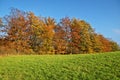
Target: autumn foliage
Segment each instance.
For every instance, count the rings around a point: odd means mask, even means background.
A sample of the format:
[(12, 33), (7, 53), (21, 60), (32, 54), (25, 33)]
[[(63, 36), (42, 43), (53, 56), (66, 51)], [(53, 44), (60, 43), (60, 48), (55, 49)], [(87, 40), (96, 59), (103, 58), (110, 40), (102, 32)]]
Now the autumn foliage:
[(102, 35), (101, 34), (97, 34), (92, 27), (88, 23), (83, 20), (78, 19), (74, 18), (70, 19), (69, 17), (62, 18), (59, 23), (56, 23), (55, 19), (53, 18), (47, 17), (49, 18), (40, 17), (36, 16), (33, 12), (27, 12), (21, 11), (17, 9), (11, 9), (11, 11), (9, 15), (8, 15), (3, 18), (5, 22), (2, 21), (2, 19), (0, 19), (0, 54), (73, 54), (90, 53), (103, 52), (107, 52), (119, 50), (119, 47), (117, 43), (111, 40), (106, 38)]

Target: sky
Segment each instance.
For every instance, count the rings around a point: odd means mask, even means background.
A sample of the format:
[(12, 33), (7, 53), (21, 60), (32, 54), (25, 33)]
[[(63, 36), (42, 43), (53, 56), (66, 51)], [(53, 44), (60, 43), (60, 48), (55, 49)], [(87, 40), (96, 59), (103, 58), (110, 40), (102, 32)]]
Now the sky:
[(66, 17), (74, 18), (74, 17), (79, 19), (84, 20), (90, 24), (95, 30), (96, 32), (101, 34), (105, 36), (107, 38), (109, 38), (115, 41), (119, 44), (120, 44), (120, 0), (0, 0), (0, 17), (4, 17), (4, 16), (9, 14), (11, 8), (17, 8), (24, 11), (30, 11), (34, 12), (37, 16), (49, 17), (49, 16), (56, 19), (56, 21), (58, 21), (62, 18)]

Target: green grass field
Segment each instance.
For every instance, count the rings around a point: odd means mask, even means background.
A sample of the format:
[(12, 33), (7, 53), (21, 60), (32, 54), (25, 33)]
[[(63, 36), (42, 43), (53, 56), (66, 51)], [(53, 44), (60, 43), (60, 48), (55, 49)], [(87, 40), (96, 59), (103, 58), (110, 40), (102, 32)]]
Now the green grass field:
[(28, 55), (16, 56), (12, 56), (0, 57), (0, 80), (120, 80), (120, 52), (110, 52), (110, 53), (92, 54), (87, 54), (69, 55)]

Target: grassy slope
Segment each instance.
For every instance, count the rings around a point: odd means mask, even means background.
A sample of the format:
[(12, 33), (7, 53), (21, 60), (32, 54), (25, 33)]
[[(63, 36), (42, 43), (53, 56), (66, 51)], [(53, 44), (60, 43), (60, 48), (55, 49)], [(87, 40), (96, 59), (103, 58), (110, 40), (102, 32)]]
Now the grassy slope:
[(16, 56), (0, 57), (0, 80), (120, 80), (120, 52), (111, 52), (113, 53), (99, 54), (94, 54), (88, 55), (90, 54), (74, 55), (45, 55), (41, 56), (35, 55), (25, 56)]

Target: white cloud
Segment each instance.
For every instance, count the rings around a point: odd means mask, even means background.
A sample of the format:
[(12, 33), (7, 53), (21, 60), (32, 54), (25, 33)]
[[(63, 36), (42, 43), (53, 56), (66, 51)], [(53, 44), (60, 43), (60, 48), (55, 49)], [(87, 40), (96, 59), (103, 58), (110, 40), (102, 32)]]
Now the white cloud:
[(120, 29), (114, 29), (113, 32), (120, 35)]

